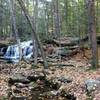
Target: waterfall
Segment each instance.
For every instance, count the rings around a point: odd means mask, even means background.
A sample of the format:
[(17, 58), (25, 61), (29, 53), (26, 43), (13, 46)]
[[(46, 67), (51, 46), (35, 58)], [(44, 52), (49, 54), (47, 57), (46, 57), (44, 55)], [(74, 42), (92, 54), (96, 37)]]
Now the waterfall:
[[(7, 50), (4, 56), (6, 60), (8, 60), (14, 63), (18, 63), (19, 61), (19, 57), (20, 59), (19, 54), (19, 50), (18, 45), (10, 45), (12, 46), (8, 46)], [(22, 55), (25, 60), (27, 60), (31, 58), (33, 54), (33, 48), (32, 41), (26, 41), (21, 43)]]

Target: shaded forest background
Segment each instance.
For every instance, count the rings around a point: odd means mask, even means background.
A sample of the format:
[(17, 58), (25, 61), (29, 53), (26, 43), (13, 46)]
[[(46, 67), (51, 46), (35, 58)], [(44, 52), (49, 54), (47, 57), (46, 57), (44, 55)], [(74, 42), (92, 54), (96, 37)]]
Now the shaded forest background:
[[(68, 35), (66, 36), (80, 37), (82, 38), (88, 34), (88, 21), (87, 9), (86, 5), (85, 0), (24, 0), (25, 5), (31, 17), (31, 19), (35, 19), (36, 32), (40, 37), (43, 40), (47, 38), (53, 38), (59, 36), (59, 35), (62, 36)], [(7, 37), (8, 37), (12, 38), (14, 35), (14, 33), (12, 29), (11, 5), (10, 0), (0, 0), (0, 38)], [(23, 11), (21, 10), (19, 5), (17, 1), (15, 0), (14, 9), (15, 9), (16, 23), (19, 37), (23, 40), (29, 40), (31, 37), (32, 30), (28, 24), (27, 20), (24, 15)], [(99, 36), (100, 32), (100, 0), (95, 0), (95, 4), (96, 20), (96, 31)], [(56, 27), (58, 28), (56, 31)], [(58, 18), (55, 17), (59, 16), (58, 17)], [(60, 32), (60, 34), (57, 33)]]

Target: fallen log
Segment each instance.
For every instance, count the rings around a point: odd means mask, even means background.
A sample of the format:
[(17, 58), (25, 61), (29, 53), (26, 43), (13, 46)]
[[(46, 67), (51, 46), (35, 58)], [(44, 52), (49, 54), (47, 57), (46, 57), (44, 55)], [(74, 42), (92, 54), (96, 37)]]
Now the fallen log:
[(50, 44), (52, 44), (57, 46), (61, 45), (59, 46), (73, 46), (77, 44), (76, 42), (72, 42), (68, 40), (61, 41), (54, 39), (50, 39), (52, 40), (46, 40), (45, 43)]
[(78, 44), (80, 40), (81, 41), (85, 41), (89, 39), (88, 38), (86, 35), (83, 39), (79, 40), (79, 38), (75, 37), (77, 38), (73, 37), (65, 37), (58, 39), (60, 40), (55, 39), (45, 40), (45, 43), (50, 44), (54, 44), (58, 46), (60, 45), (61, 46), (74, 46)]
[[(79, 40), (79, 38), (67, 37), (64, 38), (64, 37), (59, 40), (55, 39), (45, 40), (44, 42), (48, 44), (53, 44), (59, 46), (59, 45), (63, 47), (64, 46), (74, 46), (78, 44), (80, 42), (78, 41), (84, 42), (88, 41), (88, 36), (85, 36), (85, 37)], [(100, 44), (100, 36), (97, 36), (97, 43)]]

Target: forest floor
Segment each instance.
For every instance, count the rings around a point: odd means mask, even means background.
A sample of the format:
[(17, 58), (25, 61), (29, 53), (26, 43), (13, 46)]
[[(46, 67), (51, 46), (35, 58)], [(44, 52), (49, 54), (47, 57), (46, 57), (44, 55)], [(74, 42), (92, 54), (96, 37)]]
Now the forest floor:
[[(66, 61), (61, 61), (64, 63), (68, 62), (66, 63), (70, 65), (55, 67), (57, 66), (49, 66), (49, 68), (44, 71), (48, 74), (47, 75), (48, 80), (53, 80), (53, 81), (58, 78), (60, 78), (60, 82), (57, 81), (60, 85), (59, 89), (55, 92), (54, 91), (56, 89), (48, 89), (48, 91), (52, 91), (54, 92), (51, 94), (56, 95), (52, 97), (50, 96), (45, 96), (41, 99), (40, 97), (39, 100), (100, 100), (100, 85), (99, 88), (96, 88), (92, 91), (87, 92), (85, 81), (90, 79), (99, 80), (100, 80), (100, 68), (96, 69), (94, 69), (90, 70), (91, 65), (90, 65), (88, 57), (89, 58), (90, 56), (90, 51), (86, 49), (85, 54), (87, 57), (83, 57), (81, 53), (79, 53), (76, 55), (75, 55)], [(20, 75), (25, 76), (30, 75), (34, 72), (32, 71), (40, 72), (38, 73), (42, 72), (42, 69), (43, 67), (40, 63), (37, 68), (33, 65), (29, 63), (24, 62), (22, 61), (19, 65), (15, 65), (6, 63), (0, 62), (0, 100), (5, 100), (7, 99), (3, 99), (8, 96), (8, 88), (9, 90), (8, 81), (9, 77), (14, 76)], [(68, 98), (64, 95), (62, 95), (58, 96), (56, 92), (60, 90), (64, 90), (66, 93), (74, 95), (77, 98), (75, 99), (71, 99), (70, 97)], [(28, 95), (29, 91), (27, 90), (30, 88), (26, 87), (25, 87), (23, 91), (23, 96)], [(31, 97), (26, 100), (38, 100), (37, 97)], [(14, 90), (16, 88), (13, 84), (13, 86), (11, 86), (12, 90)], [(72, 80), (72, 82), (64, 82), (67, 80)], [(8, 99), (11, 100), (18, 100), (16, 99)], [(99, 52), (99, 56), (97, 57), (100, 57), (100, 52)], [(37, 80), (37, 83), (39, 83), (39, 80)], [(23, 99), (17, 99), (20, 100), (25, 100)], [(100, 47), (99, 49), (98, 51), (100, 51)], [(24, 92), (26, 91), (27, 93)], [(39, 98), (39, 93), (38, 96)]]

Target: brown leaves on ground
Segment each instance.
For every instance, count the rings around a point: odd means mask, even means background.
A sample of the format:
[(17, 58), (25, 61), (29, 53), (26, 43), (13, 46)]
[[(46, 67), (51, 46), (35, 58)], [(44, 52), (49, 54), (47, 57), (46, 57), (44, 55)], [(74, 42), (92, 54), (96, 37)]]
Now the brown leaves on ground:
[[(48, 80), (49, 79), (53, 79), (57, 77), (62, 77), (69, 78), (73, 80), (72, 83), (60, 83), (62, 84), (60, 88), (58, 89), (74, 94), (76, 96), (77, 100), (87, 100), (88, 97), (86, 92), (86, 88), (84, 82), (85, 80), (90, 79), (97, 79), (99, 78), (100, 80), (100, 69), (94, 70), (88, 70), (90, 66), (90, 65), (87, 58), (84, 57), (84, 58), (78, 54), (78, 58), (77, 56), (74, 56), (74, 57), (67, 61), (63, 61), (63, 63), (68, 63), (69, 61), (69, 64), (73, 64), (74, 66), (75, 67), (65, 66), (64, 67), (62, 66), (57, 67), (53, 66), (54, 67), (50, 66), (51, 67), (47, 70), (46, 71)], [(43, 70), (41, 68), (33, 69), (31, 68), (34, 67), (30, 64), (24, 63), (26, 62), (22, 62), (18, 65), (8, 64), (1, 63), (0, 66), (0, 96), (7, 96), (7, 91), (8, 87), (7, 82), (8, 77), (12, 76), (10, 75), (22, 74), (24, 75), (31, 74), (33, 70), (39, 71)], [(100, 90), (96, 90), (93, 95), (93, 99), (91, 100), (100, 100)], [(39, 66), (41, 66), (40, 64)]]

